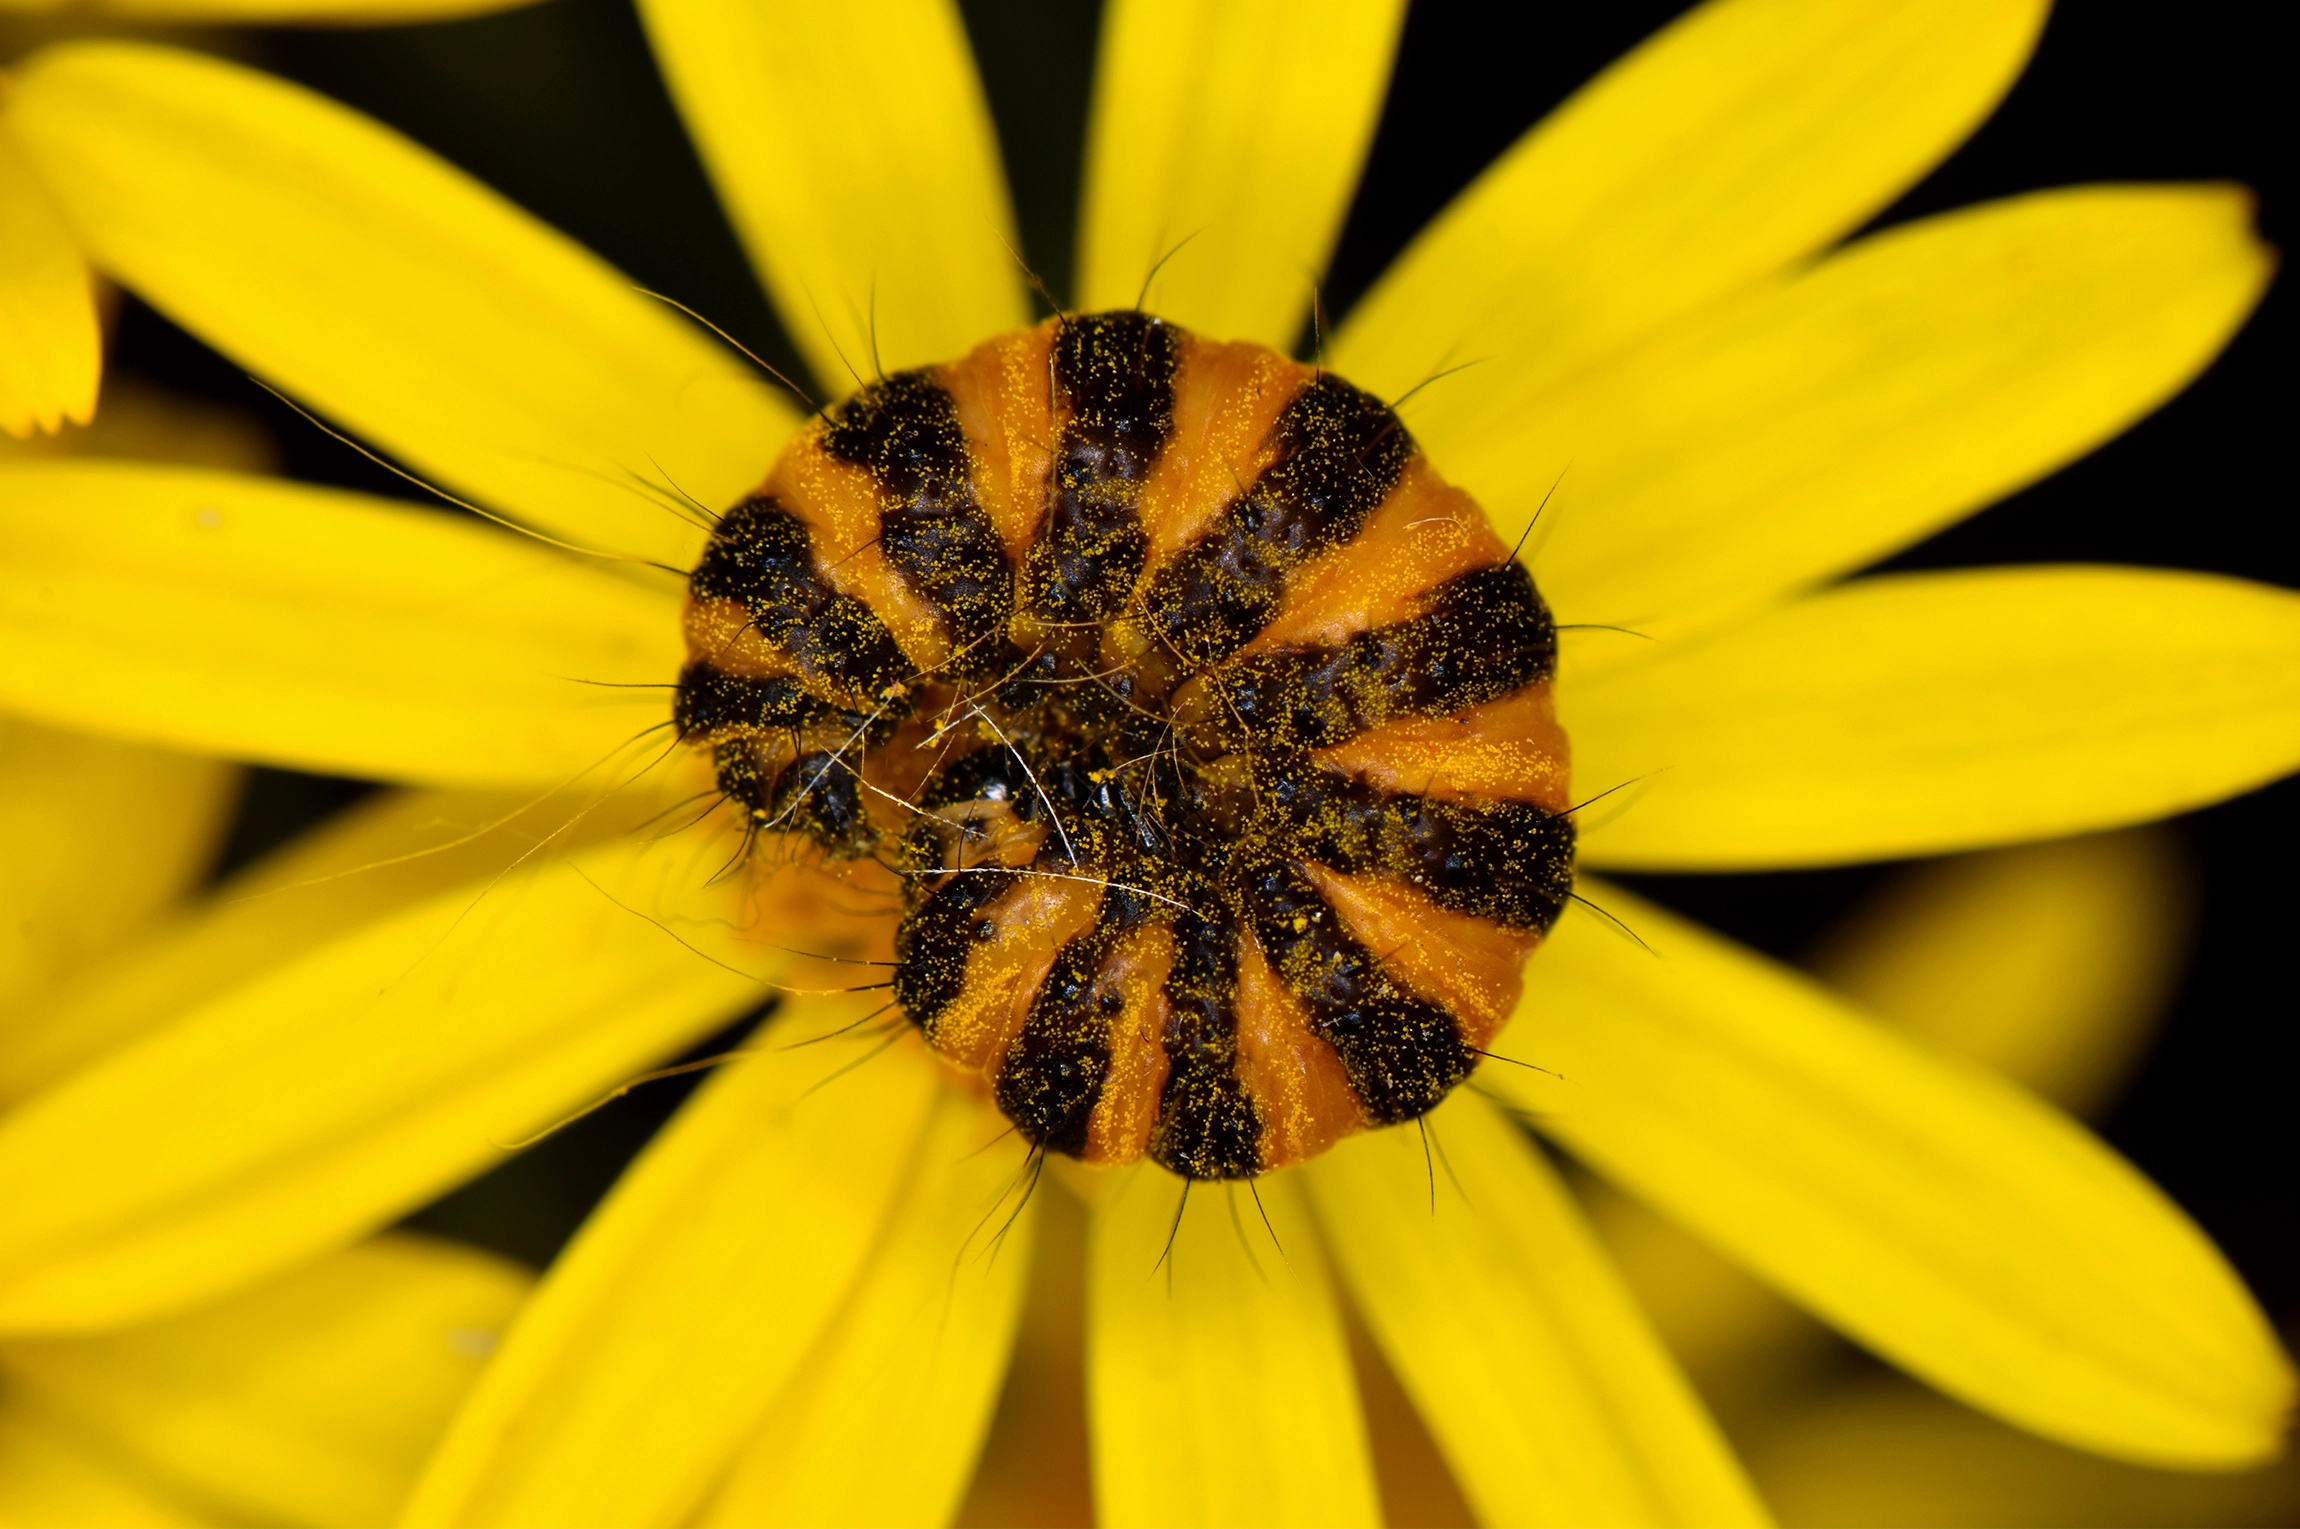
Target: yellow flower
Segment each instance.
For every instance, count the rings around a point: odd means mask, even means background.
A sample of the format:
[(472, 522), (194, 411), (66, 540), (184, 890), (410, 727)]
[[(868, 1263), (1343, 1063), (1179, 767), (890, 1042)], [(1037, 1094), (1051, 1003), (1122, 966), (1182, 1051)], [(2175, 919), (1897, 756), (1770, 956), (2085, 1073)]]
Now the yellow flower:
[[(2130, 569), (2044, 568), (1835, 581), (2086, 451), (2180, 388), (2234, 332), (2269, 277), (2240, 192), (2214, 187), (2075, 188), (1963, 211), (1834, 247), (1971, 132), (2020, 69), (2042, 16), (2036, 4), (1723, 0), (1670, 27), (1525, 138), (1426, 231), (1331, 339), (1335, 370), (1395, 398), (1453, 359), (1483, 364), (1410, 406), (1416, 438), (1514, 536), (1570, 461), (1572, 479), (1527, 554), (1566, 620), (1636, 625), (1646, 644), (1594, 632), (1567, 650), (1559, 691), (1584, 787), (1642, 778), (1635, 800), (1584, 823), (1589, 865), (1732, 870), (1939, 852), (2139, 821), (2247, 790), (2300, 762), (2300, 598), (2240, 581)], [(392, 504), (224, 474), (53, 463), (8, 469), (0, 515), (1, 706), (180, 747), (414, 783), (254, 874), (237, 899), (43, 1012), (40, 1050), (0, 1080), (0, 1327), (98, 1329), (219, 1293), (388, 1221), (550, 1120), (756, 1003), (758, 983), (695, 952), (792, 980), (720, 927), (743, 909), (691, 856), (627, 831), (656, 804), (564, 791), (660, 710), (572, 680), (660, 685), (678, 666), (677, 584)], [(2010, 1085), (1897, 1037), (1827, 990), (1609, 888), (1652, 955), (1587, 919), (1565, 922), (1535, 960), (1505, 1054), (1480, 1080), (1579, 1157), (1912, 1374), (2030, 1429), (2132, 1460), (2229, 1466), (2275, 1449), (2291, 1379), (2264, 1321), (2201, 1234), (2078, 1125)], [(408, 1510), (415, 1521), (907, 1520), (946, 1517), (965, 1483), (1011, 1336), (1032, 1210), (996, 1258), (958, 1257), (1014, 1171), (976, 1106), (906, 1047), (839, 1077), (812, 1047), (730, 1066), (647, 1152), (554, 1270), (457, 1421)], [(87, 44), (35, 59), (13, 84), (6, 127), (97, 265), (221, 350), (456, 492), (573, 544), (691, 567), (701, 534), (633, 481), (725, 506), (753, 487), (798, 416), (715, 344), (471, 180), (351, 112), (245, 70), (156, 49)], [(1749, 1521), (1762, 1509), (1546, 1162), (1488, 1098), (1463, 1090), (1431, 1118), (1456, 1194), (1407, 1132), (1370, 1135), (1260, 1187), (1278, 1247), (1235, 1229), (1218, 1194), (1196, 1196), (1163, 1276), (1173, 1181), (1138, 1171), (1092, 1192), (1086, 1313), (1098, 1504), (1109, 1521), (1370, 1521), (1377, 1511), (1335, 1290), (1337, 1273), (1483, 1519)], [(668, 80), (768, 287), (821, 376), (941, 360), (1025, 319), (994, 143), (954, 12), (920, 0), (898, 17), (736, 0), (659, 0), (643, 8)], [(1398, 8), (1118, 5), (1106, 23), (1082, 228), (1081, 305), (1123, 305), (1179, 232), (1204, 230), (1150, 288), (1151, 306), (1207, 333), (1289, 343), (1373, 128)], [(793, 999), (775, 1035), (827, 1032), (868, 1003)]]

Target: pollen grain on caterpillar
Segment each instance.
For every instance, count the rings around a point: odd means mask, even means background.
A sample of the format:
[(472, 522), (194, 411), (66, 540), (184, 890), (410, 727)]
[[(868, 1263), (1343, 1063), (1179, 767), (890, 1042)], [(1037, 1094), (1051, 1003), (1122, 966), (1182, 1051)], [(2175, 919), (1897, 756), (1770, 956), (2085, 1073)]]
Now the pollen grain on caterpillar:
[(691, 577), (673, 719), (680, 740), (705, 748), (741, 838), (730, 872), (797, 860), (882, 903), (895, 1007), (943, 1060), (982, 1080), (1031, 1149), (1109, 1164), (1147, 1156), (1186, 1179), (1245, 1179), (1305, 1159), (1354, 1130), (1421, 1118), (1470, 1074), (1517, 1001), (1523, 963), (1573, 893), (1566, 743), (1552, 706), (1556, 629), (1530, 578), (1467, 495), (1443, 482), (1390, 407), (1325, 371), (1252, 344), (1219, 344), (1130, 310), (1054, 319), (992, 340), (952, 364), (883, 376), (814, 417), (755, 494), (724, 513)]

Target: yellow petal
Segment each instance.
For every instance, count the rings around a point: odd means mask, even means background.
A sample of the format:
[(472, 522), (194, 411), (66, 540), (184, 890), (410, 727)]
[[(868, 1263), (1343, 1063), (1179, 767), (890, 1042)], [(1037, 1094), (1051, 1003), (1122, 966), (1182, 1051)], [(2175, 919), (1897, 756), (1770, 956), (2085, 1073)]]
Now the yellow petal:
[[(2233, 187), (2085, 187), (2041, 193), (1932, 218), (1861, 242), (1786, 283), (1770, 283), (1547, 399), (1527, 400), (1510, 427), (1490, 430), (1442, 460), (1515, 538), (1555, 489), (1532, 541), (1536, 576), (1568, 620), (1625, 624), (1656, 638), (1771, 605), (1784, 593), (1883, 557), (2091, 450), (2181, 389), (2228, 341), (2265, 289), (2275, 258), (2251, 233), (2251, 196)], [(1638, 642), (1599, 634), (1583, 641), (1582, 659), (1634, 659)], [(1474, 371), (1441, 387), (1505, 386)]]
[(101, 362), (101, 342), (90, 271), (51, 196), (6, 129), (0, 122), (0, 430), (17, 437), (59, 430), (66, 419), (85, 425), (94, 413)]
[(1677, 1218), (1863, 1344), (1949, 1393), (2044, 1435), (2124, 1458), (2187, 1466), (2233, 1466), (2271, 1454), (2292, 1396), (2292, 1374), (2259, 1310), (2212, 1245), (2160, 1192), (2073, 1122), (1982, 1068), (1925, 1052), (1808, 981), (1610, 887), (1587, 890), (1651, 948), (1640, 948), (1590, 917), (1565, 921), (1544, 946), (1503, 1053), (1563, 1074), (1562, 1082), (1516, 1066), (1490, 1067), (1480, 1076), (1596, 1169)]
[(533, 1283), (527, 1272), (496, 1257), (429, 1238), (394, 1233), (328, 1256), (222, 1301), (160, 1322), (95, 1337), (0, 1344), (0, 1369), (12, 1400), (32, 1405), (106, 1444), (140, 1472), (233, 1522), (376, 1524), (389, 1519), (490, 1349)]
[(180, 1307), (358, 1236), (500, 1159), (506, 1144), (528, 1135), (759, 1000), (763, 987), (691, 950), (651, 918), (693, 919), (683, 936), (700, 941), (732, 911), (728, 896), (697, 893), (693, 847), (629, 839), (572, 859), (546, 855), (488, 885), (456, 889), (360, 928), (203, 1002), (22, 1105), (0, 1125), (0, 1330), (32, 1333), (109, 1326)]
[(809, 4), (804, 0), (649, 0), (640, 7), (661, 68), (719, 192), (796, 343), (834, 395), (875, 374), (955, 358), (983, 339), (1029, 321), (997, 142), (957, 6), (948, 0), (911, 0), (871, 7)]
[(946, 1523), (969, 1526), (1091, 1524), (1095, 1522), (1087, 1417), (1084, 1348), (1087, 1207), (1072, 1185), (1097, 1175), (1050, 1161), (1034, 1199), (1033, 1261), (1015, 1336), (1011, 1363), (966, 1498)]
[[(10, 1016), (31, 994), (107, 951), (204, 875), (238, 797), (239, 772), (219, 761), (129, 746), (0, 717), (0, 843), (8, 847), (8, 869), (0, 878), (0, 1016)], [(8, 1045), (14, 1026), (0, 1017), (0, 1051)]]
[[(1483, 1523), (1518, 1524), (1756, 1524), (1767, 1518), (1715, 1427), (1615, 1275), (1564, 1187), (1516, 1128), (1489, 1104), (1465, 1089), (1429, 1120), (1429, 1143), (1410, 1129), (1368, 1133), (1345, 1142), (1306, 1173), (1325, 1233), (1353, 1295)], [(1424, 1150), (1443, 1154), (1442, 1176)]]
[(1724, 633), (1560, 686), (1561, 707), (1575, 746), (1577, 789), (1585, 795), (1644, 777), (1610, 816), (1594, 811), (1583, 842), (1589, 863), (1647, 868), (1716, 869), (1807, 865), (1924, 853), (2067, 834), (2165, 816), (2260, 786), (2300, 765), (2300, 595), (2234, 579), (2140, 569), (2053, 566), (1866, 579), (1801, 601)]
[(1571, 376), (1608, 352), (1850, 232), (1941, 159), (1986, 116), (2025, 63), (2046, 8), (2037, 0), (1711, 0), (1628, 55), (1523, 138), (1423, 234), (1360, 305), (1339, 335), (1333, 361), (1359, 384), (1393, 397), (1454, 363), (1491, 363), (1420, 395), (1411, 422), (1441, 462), (1489, 421), (1509, 418), (1510, 397)]
[(2080, 1115), (2105, 1103), (2168, 1008), (2195, 913), (2191, 871), (2169, 831), (2153, 827), (1922, 863), (1860, 911), (1808, 963), (1815, 973), (1863, 1006), (1940, 1048), (1978, 1060)]
[[(2189, 871), (2170, 832), (2154, 827), (1918, 863), (1864, 901), (1804, 964), (1843, 994), (1935, 1047), (1981, 1062), (2077, 1112), (2101, 1103), (2140, 1053), (2164, 1010), (2193, 911)], [(1581, 1187), (1592, 1221), (1645, 1312), (1698, 1386), (1746, 1443), (1746, 1420), (1809, 1394), (1842, 1353), (1837, 1340), (1814, 1319), (1645, 1203), (1596, 1184)], [(1761, 1471), (1760, 1484), (1790, 1522), (1867, 1522), (1864, 1515), (1817, 1513), (1774, 1499)], [(2033, 1515), (2007, 1511), (1996, 1522), (2040, 1521)], [(2059, 1450), (2032, 1439), (2028, 1446), (2041, 1457)]]
[(1852, 1525), (2266, 1525), (2292, 1522), (2300, 1513), (2300, 1458), (2288, 1455), (2274, 1467), (2237, 1475), (2158, 1471), (2086, 1456), (2004, 1426), (1898, 1377), (1880, 1375), (1834, 1390), (1804, 1410), (1768, 1419), (1754, 1434), (1750, 1460), (1788, 1523)]
[(1092, 1207), (1088, 1256), (1088, 1385), (1098, 1518), (1109, 1525), (1370, 1525), (1380, 1522), (1378, 1499), (1343, 1328), (1298, 1182), (1283, 1175), (1245, 1184), (1195, 1184), (1176, 1227), (1183, 1183), (1146, 1166), (1108, 1183)]
[(1385, 1521), (1391, 1525), (1474, 1525), (1480, 1521), (1429, 1428), (1356, 1312), (1350, 1325), (1351, 1355), (1359, 1384)]
[(53, 1529), (60, 1525), (100, 1525), (107, 1529), (189, 1529), (200, 1524), (227, 1525), (224, 1517), (173, 1497), (165, 1488), (127, 1466), (97, 1442), (44, 1413), (0, 1395), (0, 1525), (10, 1529)]
[(704, 537), (681, 493), (718, 511), (759, 481), (796, 417), (739, 360), (584, 250), (401, 136), (321, 96), (221, 60), (144, 45), (111, 42), (64, 45), (37, 56), (16, 79), (7, 117), (97, 263), (217, 349), (446, 486), (588, 547), (690, 565)]
[(1080, 232), (1080, 303), (1089, 310), (1132, 306), (1147, 293), (1147, 307), (1210, 335), (1289, 348), (1301, 333), (1314, 290), (1342, 224), (1380, 112), (1405, 6), (1394, 0), (1317, 4), (1302, 0), (1193, 1), (1120, 0), (1103, 17)]
[(1590, 1179), (1576, 1186), (1578, 1196), (1611, 1262), (1639, 1307), (1705, 1401), (1732, 1425), (1737, 1452), (1741, 1443), (1739, 1426), (1754, 1410), (1783, 1395), (1804, 1395), (1826, 1381), (1847, 1356), (1844, 1341), (1817, 1319), (1676, 1222), (1603, 1181)]
[(11, 659), (0, 673), (0, 704), (49, 721), (144, 742), (343, 774), (458, 783), (555, 785), (602, 762), (668, 713), (668, 689), (601, 689), (609, 684), (668, 684), (681, 662), (677, 595), (668, 579), (653, 588), (471, 520), (266, 478), (89, 460), (0, 465), (0, 629)]
[(204, 899), (10, 1014), (0, 1032), (0, 1103), (13, 1104), (62, 1078), (105, 1052), (268, 978), (277, 969), (314, 955), (348, 934), (449, 892), (483, 887), (543, 843), (570, 850), (610, 838), (656, 811), (656, 799), (605, 798), (594, 790), (539, 800), (509, 793), (449, 792), (384, 793), (371, 797), (239, 875)]
[[(785, 1384), (795, 1377), (864, 1267), (905, 1184), (920, 1172), (919, 1143), (943, 1078), (914, 1042), (834, 1076), (879, 1043), (874, 1038), (770, 1052), (725, 1069), (635, 1164), (556, 1266), (453, 1427), (406, 1510), (408, 1522), (677, 1524), (690, 1518)], [(805, 1005), (808, 1021), (858, 1017), (879, 1006), (848, 1001)], [(801, 1033), (796, 1012), (768, 1034), (770, 1042)]]
[[(1022, 1148), (992, 1111), (952, 1089), (943, 1091), (911, 1174), (846, 1306), (759, 1427), (702, 1518), (712, 1526), (948, 1524), (966, 1491), (1012, 1349), (1034, 1238), (1038, 1204), (1019, 1200), (1030, 1186)], [(1004, 1150), (984, 1150), (1004, 1136)]]
[(88, 426), (68, 426), (56, 436), (40, 436), (21, 441), (0, 437), (0, 462), (65, 455), (117, 458), (258, 473), (277, 472), (280, 454), (269, 430), (249, 408), (174, 392), (139, 379), (134, 373), (114, 374), (104, 384), (101, 410)]
[(493, 13), (528, 4), (534, 0), (0, 0), (0, 12), (34, 13), (81, 12), (160, 23), (246, 25), (277, 24), (386, 24), (434, 21)]

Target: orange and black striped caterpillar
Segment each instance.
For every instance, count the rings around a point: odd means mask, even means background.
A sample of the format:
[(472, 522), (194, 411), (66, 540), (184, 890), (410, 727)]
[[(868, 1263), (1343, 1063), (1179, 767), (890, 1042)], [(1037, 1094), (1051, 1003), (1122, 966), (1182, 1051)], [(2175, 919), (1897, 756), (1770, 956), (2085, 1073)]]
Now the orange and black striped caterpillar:
[(809, 424), (756, 495), (725, 515), (693, 576), (675, 721), (683, 738), (711, 746), (719, 785), (753, 831), (804, 835), (830, 860), (876, 860), (903, 879), (893, 994), (936, 1052), (987, 1081), (1006, 1116), (1038, 1147), (1099, 1163), (1154, 1159), (1187, 1179), (1238, 1179), (1313, 1157), (1349, 1131), (1421, 1117), (1467, 1076), (1517, 1000), (1523, 963), (1572, 889), (1566, 743), (1552, 712), (1555, 627), (1530, 578), (1467, 495), (1438, 478), (1390, 407), (1338, 378), (1257, 345), (1214, 343), (1138, 311), (1060, 317), (990, 341), (954, 364), (884, 377)]

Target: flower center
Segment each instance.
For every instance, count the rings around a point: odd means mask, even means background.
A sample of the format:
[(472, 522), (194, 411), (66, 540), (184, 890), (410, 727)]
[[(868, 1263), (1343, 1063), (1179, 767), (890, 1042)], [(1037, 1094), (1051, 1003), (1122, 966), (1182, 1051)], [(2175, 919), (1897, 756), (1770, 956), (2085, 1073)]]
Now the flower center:
[(1565, 743), (1551, 705), (1555, 628), (1529, 577), (1468, 496), (1440, 480), (1391, 409), (1340, 379), (1253, 344), (1211, 342), (1137, 311), (1064, 317), (989, 341), (955, 364), (886, 377), (817, 419), (789, 446), (760, 493), (727, 513), (693, 575), (676, 715), (683, 738), (711, 745), (719, 785), (755, 834), (799, 835), (831, 863), (875, 860), (902, 879), (894, 997), (936, 1053), (988, 1081), (1003, 1112), (1036, 1146), (1100, 1163), (1149, 1157), (1187, 1178), (1243, 1178), (1314, 1156), (1349, 1131), (1420, 1117), (1465, 1078), (1517, 1001), (1523, 964), (1572, 886)]

